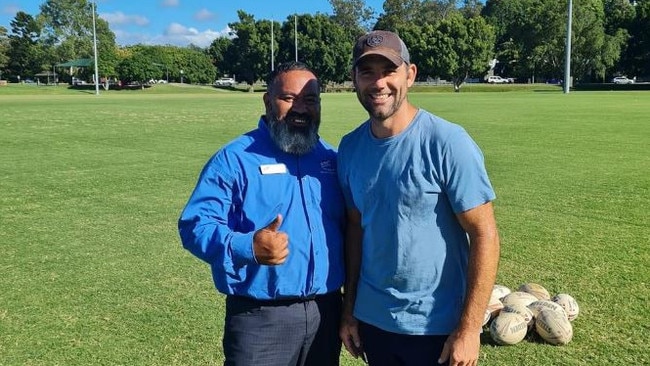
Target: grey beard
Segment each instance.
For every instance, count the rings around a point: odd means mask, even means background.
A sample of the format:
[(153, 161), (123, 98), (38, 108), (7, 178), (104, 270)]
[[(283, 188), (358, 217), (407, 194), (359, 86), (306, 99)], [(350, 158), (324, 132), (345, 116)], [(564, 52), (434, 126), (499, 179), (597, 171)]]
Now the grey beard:
[(303, 155), (311, 151), (316, 145), (319, 139), (318, 132), (318, 125), (312, 121), (303, 129), (294, 128), (284, 121), (278, 120), (274, 117), (268, 115), (267, 119), (269, 131), (272, 139), (281, 150), (287, 153), (297, 155)]

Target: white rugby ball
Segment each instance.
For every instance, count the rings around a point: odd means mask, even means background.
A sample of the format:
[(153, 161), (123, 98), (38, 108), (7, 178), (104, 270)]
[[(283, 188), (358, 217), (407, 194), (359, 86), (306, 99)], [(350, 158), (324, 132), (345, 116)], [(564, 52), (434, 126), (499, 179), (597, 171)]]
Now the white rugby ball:
[(578, 317), (579, 313), (579, 306), (577, 302), (570, 294), (561, 293), (554, 296), (551, 300), (556, 303), (562, 306), (568, 317), (569, 321), (573, 321)]
[(504, 306), (502, 302), (499, 300), (494, 298), (490, 298), (488, 305), (486, 310), (490, 312), (491, 316), (493, 317), (499, 314), (499, 313)]
[(490, 320), (492, 316), (491, 311), (490, 313), (489, 309), (486, 309), (484, 315), (483, 323), (482, 326), (483, 326), (487, 325)]
[(540, 311), (544, 309), (555, 311), (560, 313), (568, 319), (567, 315), (561, 305), (555, 302), (548, 300), (538, 300), (528, 305), (528, 307), (531, 311), (534, 317), (537, 317)]
[(542, 300), (550, 300), (550, 295), (546, 288), (536, 283), (523, 283), (518, 289), (518, 291), (526, 292), (534, 295), (537, 299)]
[(573, 334), (573, 330), (571, 322), (567, 319), (565, 315), (559, 312), (548, 309), (542, 309), (535, 319), (535, 327), (536, 331), (543, 340), (554, 345), (565, 345), (571, 341)]
[(517, 303), (524, 305), (522, 306), (527, 306), (533, 302), (539, 300), (535, 296), (529, 293), (520, 291), (516, 291), (507, 295), (501, 299), (502, 304), (505, 306)]
[(501, 313), (515, 313), (521, 315), (527, 323), (528, 330), (531, 330), (534, 326), (534, 317), (532, 311), (527, 307), (521, 304), (515, 303), (504, 307), (501, 311)]
[(526, 320), (520, 315), (516, 313), (500, 313), (492, 322), (490, 325), (490, 334), (493, 340), (500, 345), (513, 345), (519, 343), (525, 338), (528, 329)]
[(493, 287), (492, 293), (491, 294), (491, 298), (500, 299), (512, 292), (508, 287), (502, 285), (496, 284)]

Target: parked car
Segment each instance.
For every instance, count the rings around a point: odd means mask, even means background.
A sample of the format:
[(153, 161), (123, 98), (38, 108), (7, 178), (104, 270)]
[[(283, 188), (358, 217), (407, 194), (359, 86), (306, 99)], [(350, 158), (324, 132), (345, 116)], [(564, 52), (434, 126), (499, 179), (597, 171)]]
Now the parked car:
[(630, 79), (625, 76), (619, 76), (614, 78), (613, 77), (612, 82), (615, 84), (632, 84), (636, 81), (634, 79)]
[(509, 83), (510, 82), (509, 79), (503, 78), (501, 76), (491, 75), (493, 76), (488, 76), (487, 82), (493, 84)]
[(227, 77), (223, 77), (221, 78), (216, 80), (214, 84), (217, 86), (234, 86), (236, 85), (236, 81), (232, 78)]
[(71, 84), (76, 86), (77, 85), (86, 85), (86, 81), (84, 80), (78, 79), (80, 78), (73, 77), (71, 83)]

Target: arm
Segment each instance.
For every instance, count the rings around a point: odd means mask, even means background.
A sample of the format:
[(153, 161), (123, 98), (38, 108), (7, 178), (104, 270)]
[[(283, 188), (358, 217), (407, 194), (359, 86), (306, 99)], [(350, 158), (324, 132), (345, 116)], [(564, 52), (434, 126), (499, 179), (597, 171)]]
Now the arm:
[(464, 212), (457, 214), (457, 218), (469, 237), (470, 243), (470, 250), (468, 272), (468, 287), (459, 325), (446, 341), (440, 361), (445, 362), (448, 358), (450, 366), (461, 365), (477, 365), (480, 346), (480, 336), (484, 314), (496, 277), (500, 252), (500, 244), (492, 204), (489, 202)]
[[(200, 174), (198, 181), (181, 214), (178, 224), (181, 241), (184, 247), (194, 255), (209, 264), (218, 264), (227, 273), (234, 273), (238, 267), (251, 263), (256, 263), (253, 251), (253, 232), (238, 232), (234, 231), (235, 221), (229, 215), (239, 198), (240, 187), (222, 151), (210, 159)], [(216, 281), (225, 286), (227, 279), (225, 276)]]
[(339, 335), (345, 347), (352, 356), (357, 357), (362, 356), (362, 351), (360, 339), (358, 333), (358, 321), (354, 318), (353, 313), (356, 298), (358, 281), (360, 272), (363, 231), (361, 225), (361, 215), (359, 211), (350, 207), (347, 211), (347, 219), (345, 243), (345, 252), (346, 278), (344, 288), (344, 293), (343, 310)]

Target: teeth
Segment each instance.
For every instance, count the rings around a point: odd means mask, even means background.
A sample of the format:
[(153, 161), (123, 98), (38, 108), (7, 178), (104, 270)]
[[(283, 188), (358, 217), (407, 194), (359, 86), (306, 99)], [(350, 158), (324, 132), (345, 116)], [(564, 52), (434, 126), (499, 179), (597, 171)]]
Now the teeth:
[(371, 97), (374, 99), (385, 99), (389, 97), (389, 94), (371, 94)]

